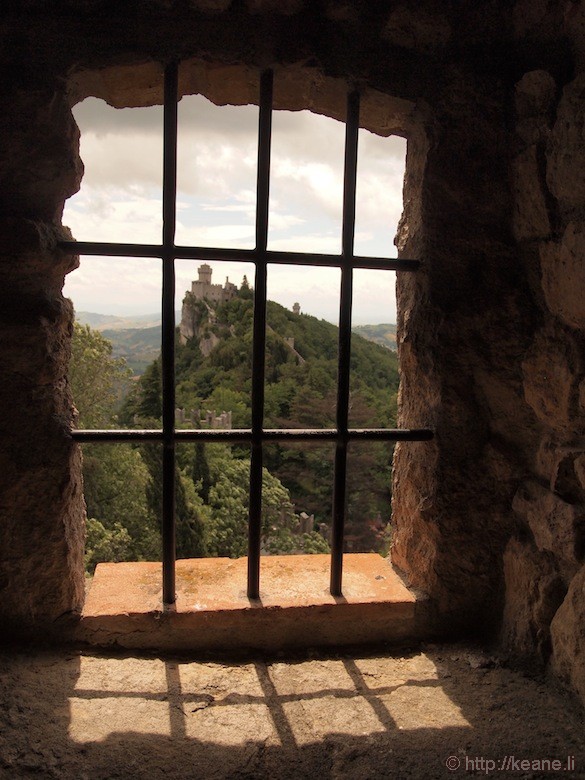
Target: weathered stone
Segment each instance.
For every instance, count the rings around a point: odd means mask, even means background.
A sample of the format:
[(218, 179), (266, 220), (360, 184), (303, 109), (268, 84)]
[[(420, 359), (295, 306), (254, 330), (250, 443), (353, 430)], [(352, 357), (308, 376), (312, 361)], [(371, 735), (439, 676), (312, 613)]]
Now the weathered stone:
[(548, 237), (551, 230), (539, 161), (537, 148), (533, 144), (513, 159), (512, 166), (512, 174), (514, 201), (513, 224), (515, 238), (519, 241), (541, 239)]
[(359, 17), (359, 8), (350, 0), (326, 0), (324, 7), (326, 17), (337, 22), (355, 22)]
[(585, 565), (574, 577), (564, 600), (554, 617), (551, 624), (552, 654), (551, 666), (554, 672), (577, 692), (585, 703)]
[(575, 459), (574, 464), (575, 473), (582, 489), (585, 490), (585, 454), (581, 454)]
[(491, 431), (497, 436), (499, 441), (513, 442), (517, 448), (522, 441), (524, 447), (533, 448), (538, 432), (534, 424), (534, 415), (525, 402), (521, 385), (518, 381), (515, 387), (508, 376), (499, 376), (496, 372), (485, 369), (477, 369), (474, 373), (474, 379), (477, 384), (477, 393), (489, 410)]
[(573, 55), (578, 69), (582, 69), (585, 59), (585, 9), (581, 2), (572, 2), (566, 4), (564, 9), (563, 30), (564, 33), (570, 41)]
[(61, 616), (81, 611), (84, 597), (83, 553), (84, 541), (84, 505), (81, 480), (81, 455), (68, 434), (75, 415), (67, 383), (73, 308), (61, 293), (65, 274), (77, 266), (78, 258), (59, 249), (58, 242), (72, 236), (58, 224), (65, 199), (77, 190), (83, 169), (78, 154), (79, 135), (63, 90), (45, 87), (27, 92), (19, 90), (1, 114), (0, 130), (4, 143), (0, 163), (0, 194), (2, 246), (0, 250), (0, 348), (3, 366), (0, 399), (0, 617), (3, 626), (19, 630), (50, 629)]
[(527, 524), (532, 532), (538, 550), (553, 553), (566, 577), (569, 581), (579, 567), (578, 548), (580, 541), (580, 531), (585, 515), (585, 506), (569, 504), (554, 493), (534, 480), (526, 480), (520, 485), (513, 499), (513, 509)]
[(543, 245), (540, 252), (542, 275), (542, 287), (546, 301), (552, 313), (572, 328), (585, 328), (585, 307), (583, 303), (583, 289), (585, 289), (585, 265), (583, 258), (585, 251), (585, 236), (584, 223), (570, 222), (567, 227), (560, 243), (550, 242)]
[(515, 108), (518, 119), (522, 120), (533, 117), (537, 117), (542, 120), (552, 108), (556, 92), (556, 83), (551, 74), (543, 70), (536, 70), (525, 73), (515, 86)]
[(504, 554), (505, 601), (502, 621), (501, 640), (503, 647), (515, 658), (542, 664), (546, 661), (550, 651), (550, 623), (564, 596), (566, 588), (555, 570), (549, 555), (538, 552), (531, 544), (515, 539), (511, 539)]
[(418, 4), (414, 7), (400, 5), (392, 10), (382, 31), (382, 37), (386, 40), (395, 45), (409, 49), (413, 48), (424, 51), (429, 51), (446, 44), (452, 35), (450, 25), (445, 15), (436, 10), (426, 9), (423, 4)]
[(83, 171), (83, 166), (79, 157), (79, 131), (70, 111), (67, 97), (64, 92), (55, 88), (35, 91), (31, 93), (19, 92), (10, 103), (6, 104), (0, 116), (0, 136), (7, 139), (0, 162), (0, 212), (6, 215), (16, 215), (44, 221), (60, 220), (65, 200), (78, 191)]
[(585, 124), (585, 107), (582, 95), (585, 89), (585, 73), (579, 73), (576, 78), (565, 87), (557, 109), (556, 120), (551, 134), (548, 158), (547, 181), (551, 192), (557, 200), (564, 215), (570, 218), (576, 213), (580, 214), (585, 207), (585, 140), (583, 131)]
[(515, 36), (521, 39), (534, 40), (538, 45), (544, 40), (553, 38), (561, 33), (563, 22), (562, 4), (548, 2), (548, 0), (516, 0), (512, 7), (513, 28)]
[(232, 1), (233, 0), (190, 0), (194, 7), (204, 12), (211, 12), (216, 13), (226, 11), (229, 7)]
[(304, 5), (306, 0), (246, 0), (246, 5), (251, 13), (257, 13), (276, 12), (288, 16), (297, 13)]
[(522, 369), (525, 398), (537, 417), (542, 423), (551, 428), (566, 426), (571, 423), (573, 395), (580, 367), (574, 363), (576, 358), (571, 344), (552, 329), (543, 329), (537, 333), (531, 348), (522, 362)]
[(585, 492), (580, 483), (578, 471), (578, 459), (573, 452), (561, 451), (559, 460), (553, 472), (551, 482), (551, 486), (555, 493), (566, 502), (576, 505), (579, 504), (585, 506)]
[[(163, 67), (160, 62), (148, 61), (129, 64), (125, 63), (114, 66), (98, 68), (76, 68), (67, 81), (68, 99), (72, 106), (90, 96), (100, 98), (115, 108), (156, 105), (163, 103)], [(185, 66), (180, 69), (184, 72)]]

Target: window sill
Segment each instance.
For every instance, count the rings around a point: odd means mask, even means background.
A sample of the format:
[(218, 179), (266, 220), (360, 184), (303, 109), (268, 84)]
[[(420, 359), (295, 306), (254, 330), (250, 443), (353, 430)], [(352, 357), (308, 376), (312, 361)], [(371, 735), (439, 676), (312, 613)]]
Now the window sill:
[(267, 556), (261, 559), (261, 600), (251, 601), (245, 593), (247, 559), (194, 559), (176, 561), (177, 602), (172, 608), (164, 608), (161, 599), (161, 564), (152, 562), (128, 563), (107, 563), (98, 565), (78, 629), (78, 639), (96, 645), (117, 645), (128, 648), (167, 650), (258, 650), (271, 652), (291, 648), (369, 644), (407, 641), (418, 638), (417, 615), (420, 598), (407, 588), (387, 560), (375, 554), (346, 554), (344, 558), (343, 597), (335, 598), (328, 593), (330, 557), (326, 555)]

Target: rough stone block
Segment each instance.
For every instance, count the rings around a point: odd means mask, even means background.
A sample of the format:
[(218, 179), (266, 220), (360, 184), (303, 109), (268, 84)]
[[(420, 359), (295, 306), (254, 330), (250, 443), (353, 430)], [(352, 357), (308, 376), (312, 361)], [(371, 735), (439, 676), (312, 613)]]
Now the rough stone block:
[(512, 17), (514, 34), (517, 38), (540, 41), (552, 38), (559, 33), (562, 28), (562, 4), (551, 3), (547, 0), (517, 0), (513, 5)]
[(574, 463), (575, 473), (580, 484), (581, 488), (585, 490), (585, 454), (581, 454), (575, 459)]
[(564, 600), (554, 617), (551, 626), (552, 652), (552, 668), (556, 675), (573, 688), (580, 696), (585, 704), (585, 565), (574, 577)]
[(550, 151), (548, 157), (547, 179), (549, 188), (558, 201), (562, 211), (570, 217), (574, 209), (585, 208), (585, 140), (583, 134), (583, 128), (585, 124), (585, 103), (582, 98), (585, 87), (585, 73), (581, 72), (576, 79), (566, 86), (557, 109), (556, 119), (550, 139)]
[(305, 0), (246, 0), (246, 5), (251, 13), (265, 13), (276, 12), (288, 16), (297, 13), (305, 5)]
[(530, 526), (538, 550), (551, 552), (559, 562), (559, 565), (569, 580), (580, 566), (577, 558), (579, 542), (579, 529), (585, 510), (583, 506), (570, 504), (534, 480), (526, 480), (519, 488), (513, 500), (513, 509)]
[[(548, 242), (542, 246), (540, 251), (542, 278), (542, 286), (546, 302), (554, 315), (573, 328), (585, 329), (585, 310), (583, 294), (585, 287), (585, 264), (583, 260), (585, 253), (585, 231), (583, 223), (570, 222), (567, 227), (560, 243)], [(585, 174), (585, 165), (582, 172)]]
[(445, 15), (423, 7), (418, 3), (413, 7), (400, 5), (391, 12), (382, 31), (382, 37), (394, 45), (405, 48), (426, 51), (430, 51), (446, 44), (451, 36), (451, 28)]
[(524, 74), (515, 87), (515, 106), (517, 117), (521, 119), (538, 116), (545, 116), (552, 108), (556, 92), (556, 83), (551, 74), (543, 70), (534, 70)]
[(551, 325), (538, 331), (531, 346), (522, 362), (522, 371), (525, 399), (541, 422), (548, 428), (560, 431), (569, 427), (574, 428), (574, 417), (576, 413), (575, 392), (582, 370), (578, 344), (567, 334)]
[(515, 237), (518, 241), (542, 239), (550, 235), (550, 224), (545, 195), (542, 184), (543, 182), (538, 162), (537, 147), (533, 145), (525, 150), (512, 161), (512, 173), (514, 204), (513, 221), (513, 228)]
[(563, 598), (566, 588), (556, 572), (549, 556), (539, 552), (529, 543), (512, 538), (508, 544), (504, 554), (505, 600), (502, 622), (501, 639), (503, 647), (514, 657), (544, 663), (550, 651), (550, 622)]
[(160, 62), (145, 61), (137, 63), (124, 64), (96, 69), (78, 69), (68, 79), (68, 94), (70, 102), (74, 105), (89, 96), (101, 98), (115, 108), (156, 105), (163, 103), (163, 67)]
[(192, 6), (204, 12), (218, 13), (227, 10), (233, 0), (190, 0)]

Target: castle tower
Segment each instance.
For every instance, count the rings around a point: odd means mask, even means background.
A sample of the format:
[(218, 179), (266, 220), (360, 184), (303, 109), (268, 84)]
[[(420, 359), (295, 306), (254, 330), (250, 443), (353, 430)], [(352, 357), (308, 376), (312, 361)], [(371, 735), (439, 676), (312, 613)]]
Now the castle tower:
[(207, 284), (211, 284), (212, 272), (212, 268), (207, 264), (202, 264), (198, 269), (198, 279), (200, 283)]
[(293, 305), (292, 310), (295, 315), (299, 315), (300, 313), (300, 304), (297, 302), (296, 301)]

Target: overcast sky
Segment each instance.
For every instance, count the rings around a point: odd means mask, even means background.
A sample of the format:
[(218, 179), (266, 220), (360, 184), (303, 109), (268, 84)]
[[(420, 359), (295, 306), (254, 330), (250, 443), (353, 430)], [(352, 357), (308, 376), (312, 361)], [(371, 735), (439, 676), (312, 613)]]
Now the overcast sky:
[[(63, 220), (77, 240), (160, 243), (162, 227), (162, 107), (116, 110), (90, 97), (73, 109), (81, 131), (81, 156), (86, 167), (81, 191), (67, 202)], [(254, 235), (258, 108), (251, 106), (218, 108), (201, 96), (184, 97), (179, 106), (178, 194), (176, 243), (180, 244), (253, 249)], [(344, 126), (334, 120), (304, 112), (274, 112), (269, 225), (269, 249), (339, 253), (341, 247), (341, 226)], [(358, 160), (358, 185), (355, 254), (395, 257), (394, 237), (402, 206), (402, 185), (406, 147), (401, 138), (381, 138), (360, 130)], [(73, 299), (76, 310), (121, 315), (151, 314), (160, 310), (161, 262), (150, 259), (81, 257), (81, 267), (67, 277), (65, 293)], [(337, 322), (340, 270), (292, 266), (269, 266), (268, 297), (289, 308), (298, 300), (303, 312)], [(357, 270), (354, 274), (354, 324), (396, 322), (395, 273)], [(254, 266), (243, 263), (213, 263), (214, 282), (235, 281), (238, 285), (245, 273), (253, 285)], [(177, 308), (197, 273), (198, 261), (177, 261)]]

